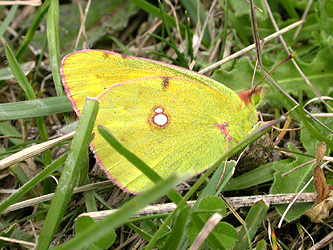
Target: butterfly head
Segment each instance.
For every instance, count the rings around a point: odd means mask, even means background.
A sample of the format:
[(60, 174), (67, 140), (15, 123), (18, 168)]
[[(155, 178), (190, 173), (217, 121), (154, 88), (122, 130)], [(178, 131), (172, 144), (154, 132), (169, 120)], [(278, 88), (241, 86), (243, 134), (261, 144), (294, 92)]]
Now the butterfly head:
[(239, 97), (243, 102), (247, 107), (251, 102), (252, 105), (257, 106), (260, 102), (262, 98), (263, 92), (263, 87), (257, 87), (252, 89), (246, 90), (238, 94)]

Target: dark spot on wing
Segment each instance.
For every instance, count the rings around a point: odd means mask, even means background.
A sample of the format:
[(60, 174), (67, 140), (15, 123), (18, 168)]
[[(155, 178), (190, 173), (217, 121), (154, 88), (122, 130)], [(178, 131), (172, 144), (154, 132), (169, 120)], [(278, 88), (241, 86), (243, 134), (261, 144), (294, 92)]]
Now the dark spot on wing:
[(120, 140), (121, 142), (126, 143), (127, 143), (127, 140), (123, 137), (121, 137)]
[(163, 90), (166, 90), (168, 87), (170, 83), (169, 80), (171, 79), (168, 77), (163, 77), (163, 83), (162, 84)]
[(106, 52), (103, 52), (103, 56), (106, 60), (107, 59), (110, 57), (110, 54)]

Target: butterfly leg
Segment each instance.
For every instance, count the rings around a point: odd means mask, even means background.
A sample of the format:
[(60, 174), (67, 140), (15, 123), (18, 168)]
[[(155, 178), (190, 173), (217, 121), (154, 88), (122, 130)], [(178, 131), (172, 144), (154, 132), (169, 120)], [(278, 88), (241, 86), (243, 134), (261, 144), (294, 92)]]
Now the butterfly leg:
[(230, 136), (228, 131), (227, 128), (230, 125), (226, 122), (221, 123), (223, 124), (215, 124), (216, 128), (217, 126), (219, 130), (226, 136), (227, 140), (228, 143), (228, 140), (233, 140)]
[[(228, 153), (229, 140), (234, 140), (230, 137), (228, 129), (226, 128), (230, 125), (226, 122), (225, 122), (221, 124), (215, 124), (215, 125), (226, 137), (226, 153)], [(226, 166), (228, 159), (229, 158), (226, 158), (224, 163), (224, 167), (223, 172), (218, 183), (216, 187), (217, 190), (221, 183), (225, 172)]]

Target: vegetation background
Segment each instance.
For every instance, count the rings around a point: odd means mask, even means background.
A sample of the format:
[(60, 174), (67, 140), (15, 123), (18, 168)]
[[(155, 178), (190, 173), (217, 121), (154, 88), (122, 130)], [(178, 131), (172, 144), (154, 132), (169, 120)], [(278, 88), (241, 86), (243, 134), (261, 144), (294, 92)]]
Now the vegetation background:
[[(121, 191), (110, 182), (94, 163), (93, 157), (88, 157), (87, 150), (96, 109), (94, 102), (88, 104), (87, 114), (83, 114), (79, 126), (81, 137), (49, 147), (40, 142), (52, 142), (58, 130), (76, 119), (68, 98), (64, 96), (59, 71), (61, 58), (75, 50), (89, 48), (109, 50), (130, 55), (158, 60), (199, 71), (245, 48), (254, 42), (249, 3), (245, 1), (199, 1), (195, 0), (163, 1), (160, 6), (157, 1), (129, 0), (62, 1), (46, 0), (40, 6), (18, 5), (4, 1), (0, 7), (0, 68), (0, 107), (1, 159), (21, 151), (21, 156), (15, 155), (8, 165), (0, 161), (1, 195), (0, 247), (6, 249), (48, 249), (153, 249), (185, 249), (196, 246), (198, 234), (212, 215), (218, 221), (213, 230), (201, 245), (201, 249), (245, 249), (253, 247), (257, 249), (332, 249), (332, 216), (325, 218), (324, 223), (314, 224), (304, 214), (314, 203), (295, 204), (289, 211), (280, 229), (278, 223), (288, 204), (269, 206), (261, 201), (250, 207), (242, 207), (236, 211), (248, 226), (242, 226), (242, 221), (227, 210), (221, 196), (232, 197), (255, 196), (265, 194), (286, 194), (299, 192), (312, 176), (319, 142), (326, 142), (327, 150), (324, 160), (324, 178), (319, 179), (323, 189), (332, 185), (332, 173), (329, 162), (332, 149), (332, 120), (333, 60), (332, 46), (333, 22), (333, 2), (329, 0), (269, 1), (255, 1), (258, 30), (261, 39), (276, 32), (274, 21), (280, 30), (302, 19), (307, 21), (282, 35), (287, 46), (287, 52), (278, 38), (265, 43), (261, 56), (265, 70), (271, 70), (291, 53), (295, 53), (295, 61), (311, 84), (307, 83), (291, 61), (286, 62), (271, 74), (284, 91), (296, 100), (301, 106), (290, 113), (288, 121), (279, 125), (289, 129), (282, 138), (276, 139), (281, 133), (278, 128), (262, 132), (232, 151), (228, 157), (255, 140), (257, 145), (247, 149), (237, 166), (233, 160), (224, 168), (223, 158), (208, 171), (179, 185), (176, 192), (171, 190), (174, 185), (182, 181), (184, 177), (173, 177), (159, 184), (149, 192), (135, 197)], [(255, 50), (251, 50), (205, 73), (238, 93), (250, 87), (257, 57)], [(269, 82), (264, 82), (265, 95), (258, 108), (266, 121), (277, 119), (296, 105)], [(176, 210), (132, 217), (138, 210), (158, 200), (162, 205), (171, 201), (178, 205)], [(96, 222), (89, 217), (78, 217), (81, 213), (105, 210), (120, 207), (117, 212)], [(321, 197), (328, 214), (332, 204), (330, 195)], [(301, 165), (304, 167), (282, 179), (281, 174)], [(129, 159), (141, 164), (131, 153), (118, 147)], [(324, 125), (305, 115), (303, 106)], [(316, 192), (312, 181), (304, 192)], [(197, 201), (192, 209), (185, 204), (187, 200)], [(263, 75), (258, 71), (253, 82), (258, 83)], [(111, 144), (117, 148), (117, 142), (110, 137)], [(72, 195), (74, 186), (81, 187)], [(223, 181), (218, 182), (223, 171)], [(214, 189), (219, 184), (220, 190)]]

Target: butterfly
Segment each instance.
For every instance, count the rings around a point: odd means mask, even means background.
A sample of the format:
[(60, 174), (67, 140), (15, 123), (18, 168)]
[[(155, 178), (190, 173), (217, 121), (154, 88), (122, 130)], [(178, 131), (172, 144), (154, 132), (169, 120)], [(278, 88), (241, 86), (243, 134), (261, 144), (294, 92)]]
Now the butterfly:
[[(197, 174), (212, 166), (219, 158), (243, 139), (252, 131), (258, 120), (253, 96), (262, 94), (262, 87), (244, 91), (238, 95), (224, 85), (205, 76), (183, 68), (147, 59), (123, 55), (113, 52), (101, 50), (84, 50), (67, 55), (61, 62), (61, 74), (63, 85), (77, 115), (79, 116), (87, 96), (97, 98), (100, 102), (100, 107), (95, 124), (95, 132), (98, 125), (102, 125), (108, 129), (120, 143), (146, 163), (163, 178), (168, 176), (175, 172), (182, 173), (190, 171)], [(116, 152), (97, 132), (91, 146), (97, 161), (107, 175), (114, 183), (127, 192), (136, 193), (143, 192), (153, 185), (151, 181), (124, 157)]]

